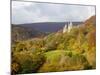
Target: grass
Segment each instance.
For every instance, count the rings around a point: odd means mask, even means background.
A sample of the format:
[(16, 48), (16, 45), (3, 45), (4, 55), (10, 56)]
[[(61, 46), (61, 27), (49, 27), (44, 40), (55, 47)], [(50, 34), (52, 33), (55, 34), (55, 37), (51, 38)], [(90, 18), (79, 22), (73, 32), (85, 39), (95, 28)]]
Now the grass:
[(46, 61), (42, 66), (39, 71), (40, 72), (52, 72), (56, 71), (54, 72), (59, 71), (63, 71), (76, 70), (80, 70), (84, 69), (88, 66), (88, 62), (87, 61), (84, 57), (84, 56), (81, 55), (70, 51), (62, 50), (54, 50), (56, 51), (51, 51), (47, 52), (44, 54), (46, 58)]
[(47, 52), (43, 55), (45, 55), (47, 61), (55, 62), (59, 62), (62, 58), (68, 56), (69, 57), (73, 55), (76, 55), (76, 53), (70, 51), (64, 50), (54, 50), (52, 51)]

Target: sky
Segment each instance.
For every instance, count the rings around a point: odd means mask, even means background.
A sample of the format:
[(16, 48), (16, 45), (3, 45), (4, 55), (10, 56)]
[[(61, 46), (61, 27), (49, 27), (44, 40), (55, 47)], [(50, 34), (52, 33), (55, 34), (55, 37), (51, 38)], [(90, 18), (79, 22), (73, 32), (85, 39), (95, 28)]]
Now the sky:
[(78, 5), (62, 4), (47, 3), (43, 3), (29, 2), (16, 1), (12, 1), (12, 24), (19, 24), (30, 23), (45, 22), (59, 22), (74, 21), (84, 21), (90, 17), (94, 15), (95, 15), (95, 6), (90, 6)]

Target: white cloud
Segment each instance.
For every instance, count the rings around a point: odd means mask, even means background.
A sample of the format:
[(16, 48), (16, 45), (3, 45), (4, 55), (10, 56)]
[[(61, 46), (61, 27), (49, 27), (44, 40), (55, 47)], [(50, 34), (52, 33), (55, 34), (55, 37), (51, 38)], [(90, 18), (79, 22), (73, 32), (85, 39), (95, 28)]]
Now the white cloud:
[(70, 21), (83, 21), (90, 17), (91, 16), (95, 14), (95, 7), (93, 6), (85, 6), (75, 5), (71, 5), (55, 4), (40, 3), (26, 2), (21, 2), (13, 1), (12, 4), (12, 23), (18, 23), (16, 24), (21, 23), (26, 23), (41, 22), (45, 22), (50, 21), (48, 22), (61, 21), (67, 21), (65, 20)]
[(12, 8), (18, 8), (26, 6), (30, 6), (32, 4), (33, 6), (33, 3), (32, 2), (28, 2), (16, 1), (12, 1)]

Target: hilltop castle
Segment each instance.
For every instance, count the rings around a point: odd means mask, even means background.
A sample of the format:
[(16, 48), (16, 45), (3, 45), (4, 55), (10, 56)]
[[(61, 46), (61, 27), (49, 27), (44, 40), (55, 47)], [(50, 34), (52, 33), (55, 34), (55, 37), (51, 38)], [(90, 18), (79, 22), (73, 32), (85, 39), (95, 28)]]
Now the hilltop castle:
[(72, 22), (67, 22), (69, 23), (66, 23), (63, 29), (63, 33), (67, 32), (71, 32), (70, 31), (73, 25)]

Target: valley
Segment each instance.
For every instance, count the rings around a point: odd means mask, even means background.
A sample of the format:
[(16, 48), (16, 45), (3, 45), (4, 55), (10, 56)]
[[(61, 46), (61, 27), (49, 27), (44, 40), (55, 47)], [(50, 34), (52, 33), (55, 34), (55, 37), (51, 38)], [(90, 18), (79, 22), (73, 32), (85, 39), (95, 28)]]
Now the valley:
[(95, 69), (96, 67), (96, 21), (96, 17), (95, 15), (83, 22), (72, 22), (73, 26), (68, 33), (67, 29), (66, 28), (66, 32), (63, 33), (63, 29), (66, 23), (65, 22), (61, 22), (57, 23), (58, 22), (48, 23), (38, 23), (26, 24), (16, 25), (12, 25), (12, 64), (12, 74), (17, 74), (30, 73), (53, 72), (66, 71), (85, 70)]

